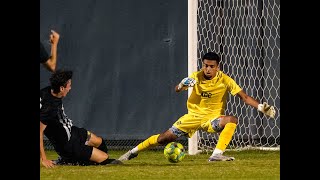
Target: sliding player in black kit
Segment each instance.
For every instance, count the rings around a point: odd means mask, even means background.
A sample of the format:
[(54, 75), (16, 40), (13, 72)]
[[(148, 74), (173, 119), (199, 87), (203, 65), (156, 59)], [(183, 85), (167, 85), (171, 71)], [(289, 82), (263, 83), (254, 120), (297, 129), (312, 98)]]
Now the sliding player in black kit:
[[(51, 75), (50, 82), (50, 86), (44, 88), (40, 90), (40, 156), (42, 165), (48, 168), (54, 167), (56, 165), (61, 165), (65, 164), (70, 165), (94, 165), (117, 164), (122, 164), (119, 160), (111, 159), (109, 157), (107, 146), (102, 138), (85, 129), (74, 126), (72, 120), (68, 118), (64, 111), (62, 99), (67, 95), (71, 88), (72, 71), (64, 71), (58, 70)], [(45, 152), (43, 138), (45, 135), (53, 145), (56, 152), (60, 156), (58, 160), (53, 161), (47, 159)]]

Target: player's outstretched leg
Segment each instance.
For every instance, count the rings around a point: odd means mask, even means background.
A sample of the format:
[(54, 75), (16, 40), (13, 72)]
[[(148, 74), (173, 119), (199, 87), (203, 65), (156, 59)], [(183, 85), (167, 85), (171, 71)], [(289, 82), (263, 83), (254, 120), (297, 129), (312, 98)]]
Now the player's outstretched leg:
[(209, 162), (216, 161), (231, 161), (235, 160), (235, 158), (222, 155), (226, 148), (229, 143), (230, 142), (236, 128), (236, 124), (234, 123), (227, 123), (224, 128), (221, 132), (219, 137), (217, 145), (214, 151), (208, 160)]
[(149, 148), (152, 147), (159, 145), (159, 142), (158, 144), (157, 140), (160, 134), (155, 135), (151, 136), (150, 137), (139, 144), (139, 145), (132, 149), (127, 152), (118, 158), (119, 161), (125, 161), (129, 160), (138, 156), (138, 152)]

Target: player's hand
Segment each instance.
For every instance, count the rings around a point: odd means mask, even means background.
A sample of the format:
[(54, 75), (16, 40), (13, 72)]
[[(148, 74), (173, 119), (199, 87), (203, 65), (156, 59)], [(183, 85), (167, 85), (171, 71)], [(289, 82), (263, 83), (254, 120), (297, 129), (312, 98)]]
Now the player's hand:
[(51, 168), (55, 166), (55, 164), (50, 160), (44, 159), (46, 160), (43, 160), (41, 161), (42, 165), (46, 167), (47, 168)]
[(50, 39), (50, 43), (53, 44), (57, 44), (59, 40), (60, 36), (58, 33), (53, 30), (51, 30)]
[(271, 117), (272, 118), (274, 118), (276, 113), (275, 108), (274, 110), (274, 106), (272, 106), (268, 105), (265, 101), (263, 104), (259, 104), (258, 107), (258, 111), (259, 111)]
[(195, 85), (196, 81), (196, 80), (192, 78), (187, 77), (183, 79), (180, 83), (184, 86), (193, 87)]
[(187, 77), (183, 79), (182, 80), (179, 84), (178, 89), (182, 89), (183, 88), (184, 90), (188, 88), (188, 87), (192, 87), (194, 86), (196, 82), (195, 79)]

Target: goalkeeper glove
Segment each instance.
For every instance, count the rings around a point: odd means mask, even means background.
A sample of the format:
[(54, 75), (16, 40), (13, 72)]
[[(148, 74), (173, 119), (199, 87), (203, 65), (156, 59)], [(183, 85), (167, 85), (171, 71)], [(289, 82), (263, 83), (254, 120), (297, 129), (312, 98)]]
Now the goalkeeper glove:
[(187, 77), (183, 79), (182, 80), (179, 84), (178, 87), (179, 90), (183, 88), (186, 89), (188, 87), (193, 87), (195, 85), (196, 81), (196, 80), (192, 78)]
[(273, 118), (274, 118), (276, 112), (274, 108), (274, 106), (272, 106), (268, 105), (265, 101), (263, 104), (259, 104), (258, 107), (258, 111), (259, 111)]

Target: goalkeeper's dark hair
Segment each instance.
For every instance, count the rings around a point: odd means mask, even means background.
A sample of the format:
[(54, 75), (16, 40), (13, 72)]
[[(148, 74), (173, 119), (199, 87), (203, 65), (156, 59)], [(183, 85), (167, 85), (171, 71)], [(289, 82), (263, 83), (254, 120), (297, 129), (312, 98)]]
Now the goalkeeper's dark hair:
[(50, 80), (51, 89), (52, 89), (54, 93), (58, 93), (60, 92), (60, 88), (61, 86), (66, 87), (67, 83), (72, 77), (73, 72), (70, 70), (56, 70), (51, 76), (49, 80)]
[(217, 53), (213, 52), (209, 52), (205, 54), (202, 58), (202, 63), (204, 60), (205, 59), (209, 60), (213, 60), (217, 61), (217, 63), (218, 65), (220, 61), (220, 57)]

